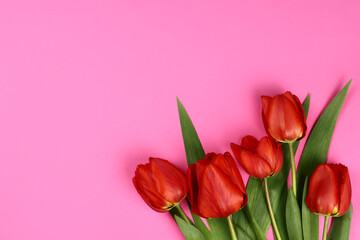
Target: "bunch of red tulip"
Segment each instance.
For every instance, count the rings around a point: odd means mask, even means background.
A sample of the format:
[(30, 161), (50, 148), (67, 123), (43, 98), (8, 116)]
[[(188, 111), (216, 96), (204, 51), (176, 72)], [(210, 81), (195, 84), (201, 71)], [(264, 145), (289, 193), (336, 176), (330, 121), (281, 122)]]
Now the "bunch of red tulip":
[[(311, 179), (302, 183), (301, 190), (306, 189), (308, 193), (300, 191), (298, 184), (294, 154), (294, 143), (305, 137), (307, 132), (306, 115), (298, 97), (289, 92), (272, 97), (266, 96), (261, 96), (262, 108), (262, 117), (265, 129), (268, 135), (258, 139), (249, 135), (242, 138), (240, 145), (231, 143), (231, 149), (240, 166), (253, 178), (260, 179), (262, 199), (266, 199), (267, 211), (262, 213), (270, 218), (276, 239), (309, 239), (302, 224), (306, 223), (306, 211), (325, 216), (323, 235), (323, 239), (327, 238), (329, 217), (340, 217), (347, 213), (351, 203), (351, 187), (348, 168), (340, 164), (313, 164), (313, 171), (307, 176)], [(188, 166), (186, 174), (182, 172), (167, 160), (151, 157), (149, 163), (137, 167), (133, 181), (135, 188), (146, 203), (154, 210), (160, 212), (170, 211), (183, 233), (186, 239), (254, 239), (266, 239), (266, 228), (254, 218), (253, 213), (258, 203), (252, 203), (253, 209), (247, 207), (248, 199), (256, 200), (247, 191), (236, 163), (229, 151), (222, 154), (208, 153)], [(281, 171), (285, 160), (290, 161), (292, 180), (287, 194), (285, 215), (279, 215), (286, 220), (286, 229), (280, 232), (276, 219), (270, 196), (268, 180)], [(251, 228), (242, 227), (241, 217), (234, 226), (231, 215), (242, 211)], [(188, 217), (180, 206), (180, 202), (187, 197), (193, 220)], [(197, 151), (196, 145), (186, 144), (187, 157), (191, 155), (190, 151)], [(304, 195), (303, 199), (306, 204), (301, 205), (301, 198), (296, 201), (296, 197), (299, 193)], [(220, 223), (220, 219), (227, 220), (226, 230)], [(211, 231), (204, 224), (200, 218), (206, 218)], [(183, 124), (183, 131), (191, 131), (191, 127), (184, 129), (187, 125)], [(344, 231), (343, 225), (341, 230), (330, 230), (339, 235), (338, 231)], [(300, 214), (300, 208), (303, 216), (294, 216)], [(194, 129), (195, 135), (195, 144), (197, 136)], [(222, 232), (218, 235), (219, 228)], [(184, 120), (180, 114), (180, 120)], [(271, 196), (279, 198), (283, 196)]]

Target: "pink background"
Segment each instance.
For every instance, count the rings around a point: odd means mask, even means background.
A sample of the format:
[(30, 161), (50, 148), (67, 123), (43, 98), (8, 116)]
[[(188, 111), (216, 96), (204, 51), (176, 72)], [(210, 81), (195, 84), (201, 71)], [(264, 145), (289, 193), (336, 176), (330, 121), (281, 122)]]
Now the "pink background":
[(356, 1), (118, 1), (68, 1), (23, 1), (14, 0), (0, 2), (0, 235), (1, 240), (156, 239), (184, 239), (168, 214), (159, 214), (151, 210), (136, 193), (131, 181), (137, 164), (146, 163), (149, 156), (166, 158), (185, 171), (186, 163), (176, 104), (176, 95), (182, 100), (194, 122), (206, 151), (224, 152), (230, 150), (229, 143), (239, 141), (242, 136), (250, 134), (260, 137), (265, 134), (261, 120), (260, 94), (272, 95), (290, 90), (303, 100), (310, 91), (312, 95), (308, 123), (311, 127), (319, 114), (334, 95), (350, 78), (354, 79), (334, 134), (329, 155), (329, 162), (341, 162), (349, 167), (353, 188), (354, 219), (352, 224), (351, 239), (360, 239), (360, 216), (357, 210), (360, 202), (360, 158), (358, 141), (360, 132), (359, 80), (360, 76), (360, 3)]

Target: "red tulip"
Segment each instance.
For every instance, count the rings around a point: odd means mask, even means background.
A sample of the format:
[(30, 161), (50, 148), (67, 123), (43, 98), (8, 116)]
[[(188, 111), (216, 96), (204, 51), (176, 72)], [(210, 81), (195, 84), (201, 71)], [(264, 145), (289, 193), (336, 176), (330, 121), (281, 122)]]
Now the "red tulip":
[(236, 158), (240, 164), (249, 175), (256, 178), (265, 178), (279, 173), (282, 167), (283, 163), (283, 151), (280, 143), (274, 141), (269, 137), (263, 137), (259, 142), (255, 137), (251, 136), (246, 136), (242, 139), (241, 146), (231, 143), (231, 148)]
[(350, 205), (351, 201), (351, 186), (349, 174), (348, 169), (344, 165), (338, 164), (320, 164), (316, 169), (313, 174), (310, 180), (306, 202), (309, 209), (313, 212), (317, 214), (332, 216), (340, 216), (344, 215), (347, 211)]
[(154, 210), (158, 212), (165, 212), (169, 210), (186, 197), (188, 190), (186, 178), (186, 175), (168, 161), (157, 158), (150, 158), (148, 163), (144, 165), (138, 165), (133, 179), (133, 183), (136, 189), (145, 202)]
[(200, 160), (195, 164), (190, 165), (187, 171), (187, 175), (189, 187), (189, 194), (188, 198), (192, 205), (192, 211), (199, 216), (206, 218), (217, 218), (226, 217), (244, 207), (247, 202), (247, 196), (245, 187), (242, 178), (234, 160), (230, 154), (227, 152), (224, 154), (219, 154), (211, 153), (207, 154), (203, 160)]
[(291, 92), (287, 91), (286, 93), (278, 95), (272, 98), (268, 96), (261, 96), (262, 104), (262, 115), (263, 121), (267, 134), (273, 138), (277, 141), (282, 142), (292, 142), (302, 138), (306, 135), (306, 130), (307, 130), (305, 114), (301, 104), (297, 96), (293, 95)]

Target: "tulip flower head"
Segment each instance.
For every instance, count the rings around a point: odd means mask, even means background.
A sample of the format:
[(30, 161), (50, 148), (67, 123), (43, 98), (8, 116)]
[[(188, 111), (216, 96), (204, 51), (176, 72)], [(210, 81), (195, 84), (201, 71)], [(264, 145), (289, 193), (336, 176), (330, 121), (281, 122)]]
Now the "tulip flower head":
[(280, 143), (273, 141), (269, 136), (263, 137), (259, 142), (255, 137), (247, 135), (243, 138), (240, 146), (233, 143), (231, 143), (231, 148), (233, 152), (235, 157), (238, 161), (244, 170), (251, 176), (257, 178), (266, 178), (279, 173), (282, 167), (283, 163), (283, 151)]
[(188, 198), (192, 206), (192, 211), (199, 216), (206, 218), (219, 218), (226, 217), (239, 210), (247, 204), (247, 198), (246, 189), (239, 171), (235, 162), (230, 153), (226, 152), (225, 154), (220, 154), (210, 153), (206, 155), (204, 159), (200, 160), (195, 164), (190, 165), (187, 171), (187, 175), (189, 187), (189, 194)]
[(185, 198), (187, 194), (188, 190), (186, 178), (186, 175), (172, 164), (166, 160), (155, 158), (150, 158), (148, 163), (144, 165), (138, 165), (133, 179), (133, 183), (137, 191), (146, 203), (154, 210), (158, 212), (164, 212), (168, 211)]
[(309, 209), (316, 214), (336, 217), (341, 216), (345, 214), (349, 208), (351, 201), (351, 186), (349, 174), (348, 169), (344, 165), (338, 164), (320, 164), (316, 169), (313, 174), (310, 180), (306, 202)]
[(272, 98), (268, 96), (261, 96), (262, 104), (262, 116), (265, 129), (268, 135), (277, 141), (286, 143), (295, 141), (303, 138), (306, 134), (307, 127), (306, 124), (306, 119), (303, 108), (297, 96), (293, 95), (291, 92), (287, 91), (286, 93), (278, 95)]

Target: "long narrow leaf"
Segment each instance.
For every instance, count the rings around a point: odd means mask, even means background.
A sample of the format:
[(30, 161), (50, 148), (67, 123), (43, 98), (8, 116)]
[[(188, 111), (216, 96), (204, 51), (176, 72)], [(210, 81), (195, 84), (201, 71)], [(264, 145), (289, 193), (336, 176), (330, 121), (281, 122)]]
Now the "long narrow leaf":
[(234, 225), (237, 237), (237, 239), (242, 240), (255, 240), (253, 239), (249, 236), (248, 236), (246, 232), (238, 226), (236, 225)]
[(243, 209), (244, 214), (245, 212), (246, 219), (250, 222), (252, 229), (253, 230), (257, 240), (266, 240), (266, 235), (262, 230), (260, 226), (258, 224), (255, 219), (252, 215), (249, 207), (246, 205)]
[(174, 214), (174, 218), (179, 227), (183, 234), (186, 240), (205, 240), (205, 239), (199, 230), (192, 225), (186, 222), (178, 216)]
[(180, 121), (183, 138), (187, 161), (188, 165), (193, 164), (194, 164), (199, 160), (204, 158), (205, 154), (197, 133), (193, 124), (183, 105), (177, 97), (177, 102)]
[(231, 239), (231, 236), (229, 231), (229, 227), (226, 219), (224, 218), (219, 218), (215, 219), (207, 219), (207, 222), (211, 230), (211, 233), (214, 240), (218, 240), (216, 239), (222, 240), (226, 240)]
[[(243, 209), (233, 214), (233, 222), (241, 227), (251, 238), (256, 239), (256, 234), (254, 229), (249, 218), (253, 218), (255, 222), (259, 225), (259, 222), (254, 217), (254, 211), (253, 209), (258, 207), (263, 209), (267, 211), (265, 198), (261, 184), (261, 179), (258, 179), (250, 177), (249, 178), (246, 189), (248, 197), (248, 202), (246, 206), (249, 210), (249, 214), (245, 214), (245, 212)], [(261, 231), (266, 235), (265, 229), (259, 226)], [(264, 215), (268, 215), (268, 213), (264, 211)]]
[(348, 240), (350, 235), (351, 220), (352, 218), (353, 211), (353, 207), (351, 204), (350, 207), (346, 214), (340, 217), (333, 218), (333, 220), (331, 228), (328, 236), (328, 240)]
[[(187, 160), (188, 165), (194, 164), (199, 160), (204, 158), (205, 154), (197, 133), (193, 124), (183, 105), (177, 97), (177, 102), (180, 121), (183, 138)], [(217, 219), (208, 219), (207, 222), (211, 230), (212, 239), (221, 240), (226, 240), (231, 238), (226, 219), (222, 218)], [(199, 226), (203, 227), (199, 221), (203, 221), (199, 218), (195, 217), (194, 221), (198, 222), (196, 226)]]
[(293, 189), (294, 188), (290, 187), (288, 194), (286, 205), (286, 224), (288, 232), (289, 239), (294, 240), (302, 240), (303, 238), (302, 234), (301, 219), (300, 209), (299, 208), (298, 203), (294, 194)]
[[(303, 196), (302, 203), (302, 220), (303, 234), (304, 240), (318, 240), (319, 232), (318, 222), (318, 218), (316, 218), (316, 215), (309, 210), (305, 202), (308, 188), (308, 178), (306, 178), (304, 186)], [(315, 217), (312, 217), (312, 215), (315, 215)]]
[(194, 222), (196, 227), (202, 234), (206, 240), (213, 240), (212, 234), (211, 233), (199, 216), (191, 212), (193, 219)]
[[(287, 233), (286, 220), (286, 203), (288, 191), (288, 187), (287, 184), (286, 184), (283, 189), (280, 200), (278, 208), (275, 214), (275, 217), (279, 232), (282, 240), (288, 240), (289, 238)], [(274, 233), (274, 238), (277, 239), (275, 234)]]
[(298, 195), (298, 202), (301, 203), (302, 195), (303, 188), (305, 180), (307, 176), (311, 176), (315, 169), (318, 165), (326, 162), (326, 160), (331, 140), (333, 133), (340, 111), (342, 107), (351, 83), (351, 79), (344, 87), (335, 97), (330, 103), (321, 115), (314, 126), (309, 136), (303, 151), (298, 167), (297, 171)]
[[(351, 83), (351, 79), (340, 92), (334, 98), (323, 112), (319, 118), (311, 131), (303, 151), (297, 170), (297, 182), (298, 186), (297, 191), (298, 202), (301, 209), (304, 185), (306, 177), (310, 177), (318, 165), (326, 162), (328, 152), (335, 125), (342, 107)], [(312, 239), (318, 239), (319, 217), (313, 213), (309, 217), (309, 222), (311, 222), (311, 229), (307, 230), (314, 230), (308, 234), (312, 235)]]
[(208, 228), (207, 227), (198, 215), (194, 214), (191, 210), (191, 205), (189, 201), (186, 202), (188, 203), (191, 213), (195, 226), (202, 234), (206, 240), (213, 240), (212, 235)]

